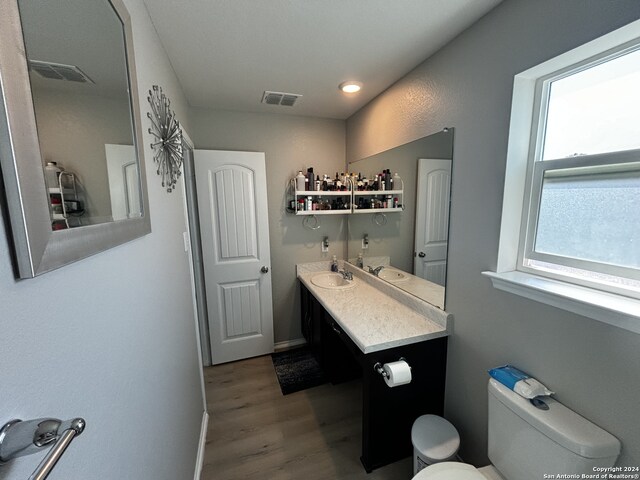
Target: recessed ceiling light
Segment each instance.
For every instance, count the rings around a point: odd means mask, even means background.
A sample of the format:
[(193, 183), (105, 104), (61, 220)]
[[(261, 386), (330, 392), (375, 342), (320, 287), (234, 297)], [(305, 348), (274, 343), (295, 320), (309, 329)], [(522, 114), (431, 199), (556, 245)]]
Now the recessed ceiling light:
[(347, 81), (340, 84), (339, 87), (340, 90), (345, 93), (355, 93), (361, 90), (362, 86), (362, 82), (352, 81)]

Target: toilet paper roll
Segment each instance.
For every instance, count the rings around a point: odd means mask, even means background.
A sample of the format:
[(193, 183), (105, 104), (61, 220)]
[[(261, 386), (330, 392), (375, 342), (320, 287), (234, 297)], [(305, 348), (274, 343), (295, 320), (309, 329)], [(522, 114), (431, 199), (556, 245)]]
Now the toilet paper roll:
[(394, 387), (410, 383), (412, 378), (411, 375), (411, 369), (407, 362), (403, 360), (387, 363), (383, 364), (383, 370), (387, 374), (384, 379), (388, 387)]

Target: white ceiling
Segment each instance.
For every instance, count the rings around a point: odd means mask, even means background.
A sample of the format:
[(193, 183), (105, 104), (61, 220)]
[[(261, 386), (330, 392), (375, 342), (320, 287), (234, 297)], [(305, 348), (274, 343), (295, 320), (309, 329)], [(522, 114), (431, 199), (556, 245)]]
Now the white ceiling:
[[(182, 3), (171, 0), (144, 0), (154, 24), (190, 104), (197, 107), (256, 112), (272, 112), (345, 119), (395, 82), (498, 4), (501, 0), (194, 0)], [(264, 89), (304, 95), (293, 107), (260, 104)], [(338, 85), (345, 80), (357, 80), (365, 85), (360, 93), (348, 96), (338, 91)]]

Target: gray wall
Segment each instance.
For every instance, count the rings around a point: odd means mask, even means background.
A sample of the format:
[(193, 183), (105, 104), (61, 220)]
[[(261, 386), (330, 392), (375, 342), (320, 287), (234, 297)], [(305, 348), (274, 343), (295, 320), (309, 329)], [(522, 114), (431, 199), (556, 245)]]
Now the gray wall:
[[(185, 480), (193, 477), (203, 409), (199, 364), (187, 258), (183, 247), (184, 213), (181, 189), (169, 195), (160, 185), (149, 147), (149, 134), (144, 139), (152, 228), (150, 235), (33, 279), (17, 281), (13, 277), (9, 239), (4, 217), (0, 223), (0, 424), (14, 418), (28, 419), (49, 416), (64, 418), (83, 416), (87, 422), (87, 429), (71, 446), (51, 477), (73, 480), (96, 479)], [(162, 86), (181, 121), (187, 121), (186, 103), (141, 0), (125, 0), (133, 20), (140, 100), (143, 111), (143, 132), (148, 128), (146, 91), (155, 83)], [(0, 479), (26, 479), (41, 459), (42, 455), (23, 457), (0, 468)]]
[[(320, 217), (320, 228), (314, 231), (303, 228), (302, 218), (285, 212), (286, 192), (290, 179), (300, 170), (306, 171), (307, 167), (314, 166), (314, 173), (335, 175), (335, 171), (345, 171), (345, 121), (338, 120), (270, 114), (245, 113), (199, 109), (191, 109), (190, 119), (193, 126), (191, 136), (197, 149), (237, 150), (265, 152), (266, 161), (273, 295), (274, 335), (276, 343), (301, 339), (299, 297), (295, 269), (297, 263), (327, 260), (334, 254), (342, 259), (346, 254), (345, 217), (336, 215)], [(328, 254), (321, 253), (321, 242), (324, 236), (329, 236), (330, 245)]]
[(447, 309), (456, 317), (449, 350), (445, 414), (461, 430), (463, 458), (477, 464), (486, 463), (486, 385), (488, 368), (510, 362), (533, 374), (558, 394), (557, 399), (618, 437), (624, 446), (619, 464), (634, 466), (640, 465), (640, 416), (637, 411), (640, 388), (640, 336), (590, 319), (493, 289), (489, 280), (481, 275), (482, 270), (494, 270), (496, 265), (513, 75), (639, 18), (640, 2), (628, 0), (605, 1), (599, 0), (507, 0), (347, 121), (347, 160), (361, 158), (420, 137), (446, 126), (455, 126), (452, 203), (447, 292)]

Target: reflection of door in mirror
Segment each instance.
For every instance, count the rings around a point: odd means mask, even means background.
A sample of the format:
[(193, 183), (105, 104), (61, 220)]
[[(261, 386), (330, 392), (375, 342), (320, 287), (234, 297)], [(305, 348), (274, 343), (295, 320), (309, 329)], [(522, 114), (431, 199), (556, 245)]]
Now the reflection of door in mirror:
[(131, 145), (114, 145), (106, 144), (105, 148), (110, 194), (112, 215), (114, 221), (129, 218), (141, 217), (141, 208), (140, 191), (138, 181), (138, 168), (136, 160), (134, 147)]
[[(19, 5), (24, 37), (41, 152), (44, 162), (52, 161), (75, 176), (79, 198), (83, 205), (83, 213), (77, 226), (108, 222), (117, 217), (112, 210), (105, 152), (105, 144), (134, 145), (124, 38), (123, 24), (108, 0), (66, 0), (62, 2), (52, 2), (48, 0), (20, 0)], [(129, 173), (135, 173), (136, 190), (140, 191), (137, 167)], [(138, 164), (132, 149), (133, 161)]]
[(419, 159), (416, 202), (415, 243), (414, 271), (415, 275), (445, 287), (448, 233), (451, 175), (451, 160), (425, 159)]

